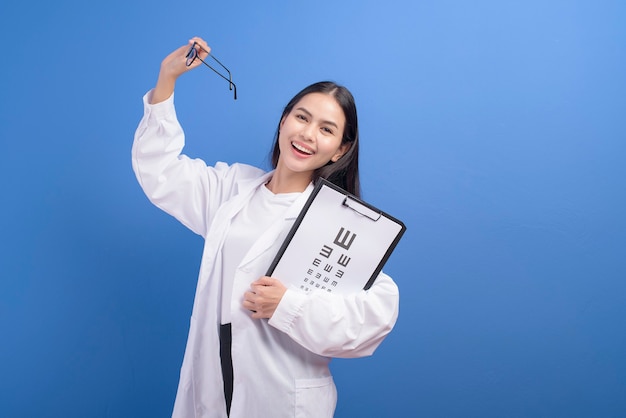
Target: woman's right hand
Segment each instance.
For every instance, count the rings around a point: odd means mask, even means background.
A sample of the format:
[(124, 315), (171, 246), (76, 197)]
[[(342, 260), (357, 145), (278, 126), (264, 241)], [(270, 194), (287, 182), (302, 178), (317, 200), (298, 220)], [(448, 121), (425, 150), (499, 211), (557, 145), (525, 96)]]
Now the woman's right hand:
[[(163, 101), (169, 98), (173, 93), (176, 81), (180, 75), (202, 64), (201, 59), (196, 59), (190, 66), (186, 66), (187, 54), (195, 41), (197, 43), (196, 48), (199, 58), (205, 60), (208, 55), (210, 48), (202, 38), (195, 37), (190, 39), (188, 44), (180, 47), (168, 55), (162, 62), (157, 83), (153, 91), (150, 103), (155, 104)], [(203, 47), (199, 49), (198, 45)]]

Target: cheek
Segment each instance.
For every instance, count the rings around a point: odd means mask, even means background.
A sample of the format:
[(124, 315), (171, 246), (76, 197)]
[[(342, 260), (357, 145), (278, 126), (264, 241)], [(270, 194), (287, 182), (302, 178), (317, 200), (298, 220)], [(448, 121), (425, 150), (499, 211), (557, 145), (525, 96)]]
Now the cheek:
[(283, 123), (279, 131), (279, 141), (288, 141), (290, 137), (292, 137), (294, 133), (294, 129), (291, 125), (287, 123)]
[(282, 149), (286, 147), (291, 146), (290, 144), (289, 135), (285, 132), (281, 131), (278, 138), (279, 147)]
[(341, 140), (339, 140), (335, 138), (331, 139), (329, 139), (323, 143), (324, 145), (324, 149), (325, 153), (331, 154), (333, 155), (340, 151), (341, 147)]

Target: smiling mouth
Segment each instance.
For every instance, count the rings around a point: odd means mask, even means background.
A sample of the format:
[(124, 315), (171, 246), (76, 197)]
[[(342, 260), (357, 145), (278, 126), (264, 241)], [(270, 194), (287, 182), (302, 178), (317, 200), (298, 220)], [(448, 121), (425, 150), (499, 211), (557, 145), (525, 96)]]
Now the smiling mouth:
[(299, 152), (306, 155), (312, 155), (314, 152), (311, 150), (302, 146), (302, 145), (292, 142), (292, 147), (298, 151)]

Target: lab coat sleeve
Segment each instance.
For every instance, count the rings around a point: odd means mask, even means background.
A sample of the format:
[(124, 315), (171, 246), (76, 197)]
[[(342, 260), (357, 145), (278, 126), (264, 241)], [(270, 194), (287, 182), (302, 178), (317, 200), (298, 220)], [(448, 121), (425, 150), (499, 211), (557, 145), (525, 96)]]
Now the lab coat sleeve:
[(392, 329), (398, 317), (399, 305), (399, 294), (397, 286), (390, 277), (381, 272), (371, 288), (351, 295), (339, 295), (317, 290), (307, 293), (292, 289), (287, 290), (273, 315), (269, 321), (270, 325), (284, 332), (305, 348), (319, 355), (330, 357), (354, 358), (371, 355)]
[(218, 163), (213, 167), (209, 167), (200, 159), (192, 159), (182, 154), (185, 138), (183, 130), (177, 119), (174, 104), (174, 95), (162, 102), (153, 105), (148, 103), (152, 92), (148, 92), (144, 97), (144, 115), (136, 131), (132, 149), (132, 165), (138, 181), (150, 201), (160, 208), (176, 218), (182, 223), (196, 233), (205, 237), (210, 223), (220, 205), (234, 195), (237, 191), (236, 184), (240, 180), (261, 175), (262, 170), (240, 164), (228, 165), (224, 163)]

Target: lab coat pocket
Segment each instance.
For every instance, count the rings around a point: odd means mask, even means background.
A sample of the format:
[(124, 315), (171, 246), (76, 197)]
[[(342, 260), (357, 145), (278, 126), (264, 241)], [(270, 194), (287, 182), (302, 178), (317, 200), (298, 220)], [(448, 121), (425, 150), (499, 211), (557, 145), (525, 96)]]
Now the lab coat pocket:
[(337, 397), (336, 389), (332, 377), (326, 377), (310, 379), (296, 379), (296, 402), (295, 418), (332, 418), (335, 409)]

